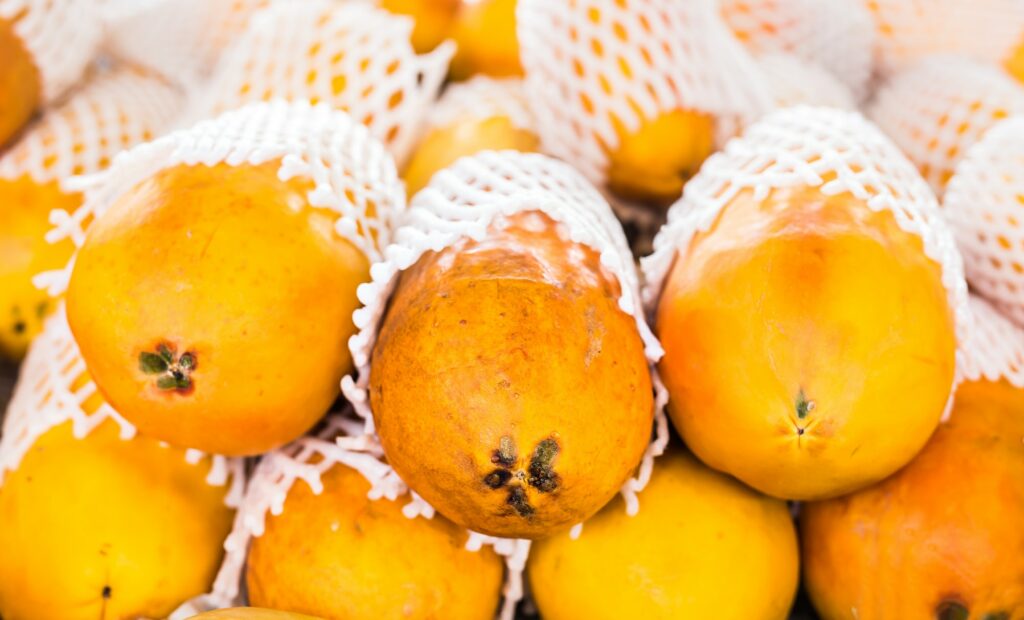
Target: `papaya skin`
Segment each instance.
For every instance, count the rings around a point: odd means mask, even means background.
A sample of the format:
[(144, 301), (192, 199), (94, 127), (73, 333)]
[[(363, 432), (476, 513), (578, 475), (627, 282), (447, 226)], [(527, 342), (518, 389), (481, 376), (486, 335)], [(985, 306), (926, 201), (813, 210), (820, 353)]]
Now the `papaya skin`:
[(493, 116), (481, 119), (468, 119), (430, 131), (419, 144), (404, 173), (408, 195), (412, 196), (425, 187), (436, 172), (447, 167), (462, 157), (472, 155), (484, 150), (515, 150), (523, 152), (536, 152), (539, 147), (539, 139), (535, 133), (516, 127), (508, 116)]
[(81, 440), (73, 436), (70, 421), (41, 434), (15, 471), (8, 472), (0, 489), (0, 548), (0, 612), (6, 620), (91, 620), (97, 618), (167, 617), (180, 603), (209, 590), (221, 560), (223, 542), (231, 527), (233, 511), (224, 505), (225, 487), (210, 486), (205, 480), (211, 464), (207, 457), (195, 465), (187, 463), (182, 450), (160, 445), (158, 441), (140, 436), (126, 441), (119, 438), (119, 427), (108, 419)]
[(49, 294), (33, 285), (32, 278), (39, 273), (64, 268), (74, 251), (74, 244), (68, 238), (53, 244), (46, 242), (45, 236), (52, 227), (49, 221), (49, 213), (54, 209), (62, 209), (72, 213), (81, 203), (81, 195), (63, 192), (55, 181), (41, 184), (26, 175), (15, 179), (0, 179), (0, 355), (15, 361), (23, 358), (32, 339), (41, 332), (44, 321), (54, 306)]
[(10, 144), (32, 117), (41, 102), (42, 96), (41, 78), (34, 60), (14, 30), (16, 21), (0, 19), (0, 57), (3, 61), (0, 65), (0, 152)]
[(609, 153), (608, 188), (619, 198), (660, 208), (667, 208), (681, 196), (685, 184), (700, 168), (702, 164), (714, 151), (714, 121), (708, 114), (688, 110), (676, 110), (642, 122), (637, 130), (629, 132), (618, 122), (614, 122), (620, 137), (620, 145)]
[(247, 568), (247, 582), (251, 604), (330, 618), (357, 620), (400, 617), (414, 619), (492, 620), (499, 602), (503, 573), (503, 562), (488, 546), (476, 552), (464, 549), (469, 534), (442, 517), (408, 519), (402, 512), (403, 500), (368, 500), (369, 485), (359, 472), (337, 463), (322, 475), (323, 493), (316, 495), (300, 480), (291, 488), (280, 516), (268, 515), (266, 532), (252, 541)]
[(239, 607), (209, 611), (193, 616), (191, 620), (322, 620), (308, 615), (276, 610), (250, 607)]
[(478, 2), (462, 4), (455, 18), (450, 35), (458, 46), (450, 66), (450, 77), (455, 80), (465, 80), (477, 74), (489, 75), (493, 77), (523, 76), (523, 69), (520, 63), (515, 14), (517, 0), (482, 0)]
[(683, 450), (672, 450), (658, 459), (649, 485), (639, 494), (640, 510), (635, 516), (628, 516), (622, 498), (616, 498), (585, 524), (577, 541), (564, 533), (533, 543), (527, 568), (532, 595), (544, 620), (644, 618), (703, 618), (785, 620), (798, 583), (798, 554), (796, 533), (785, 502), (761, 495), (727, 476), (709, 469)]
[(958, 389), (950, 420), (939, 427), (923, 451), (905, 468), (879, 484), (841, 498), (805, 504), (800, 515), (806, 583), (812, 601), (824, 620), (856, 617), (860, 620), (899, 618), (1011, 620), (1024, 617), (1024, 506), (1024, 391), (1000, 380), (963, 383)]
[(1024, 84), (1024, 36), (1021, 41), (1016, 45), (1009, 56), (1005, 61), (1004, 66), (1008, 73), (1012, 76), (1019, 82)]
[(813, 187), (774, 190), (765, 200), (756, 203), (747, 190), (728, 203), (710, 230), (695, 236), (685, 254), (679, 255), (667, 279), (656, 314), (656, 331), (666, 351), (659, 367), (670, 394), (669, 412), (675, 425), (695, 454), (710, 466), (733, 475), (762, 492), (782, 498), (809, 500), (845, 494), (884, 478), (903, 466), (923, 447), (939, 420), (950, 395), (954, 373), (955, 327), (939, 265), (925, 256), (919, 237), (901, 230), (890, 212), (875, 212), (848, 194), (826, 197)]
[(177, 166), (160, 172), (123, 195), (91, 227), (77, 258), (67, 293), (68, 320), (96, 384), (116, 409), (146, 434), (178, 446), (229, 455), (258, 454), (279, 446), (303, 434), (327, 411), (339, 393), (340, 378), (352, 369), (347, 340), (354, 330), (351, 314), (358, 305), (355, 288), (368, 279), (368, 262), (362, 252), (334, 232), (335, 212), (309, 207), (306, 196), (310, 183), (302, 178), (284, 182), (277, 179), (278, 162), (257, 165)]
[(414, 20), (414, 27), (411, 38), (413, 48), (419, 53), (427, 53), (434, 49), (448, 36), (460, 6), (460, 0), (382, 0), (381, 4), (382, 8), (397, 14), (409, 16)]
[(619, 309), (620, 285), (591, 249), (569, 242), (560, 226), (541, 212), (523, 212), (509, 218), (506, 228), (494, 227), (480, 243), (465, 239), (438, 253), (428, 253), (401, 276), (374, 347), (370, 375), (370, 402), (386, 458), (405, 482), (445, 516), (474, 531), (503, 537), (541, 538), (587, 519), (610, 500), (638, 465), (650, 438), (652, 418), (651, 381), (635, 319)]

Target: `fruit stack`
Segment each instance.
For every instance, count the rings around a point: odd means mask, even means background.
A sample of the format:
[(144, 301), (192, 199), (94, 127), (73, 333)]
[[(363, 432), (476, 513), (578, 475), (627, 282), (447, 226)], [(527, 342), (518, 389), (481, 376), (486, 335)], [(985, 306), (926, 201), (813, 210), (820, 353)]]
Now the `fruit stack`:
[(1024, 4), (1011, 0), (0, 0), (0, 356), (0, 397), (7, 405), (0, 437), (0, 616), (6, 620), (185, 618), (249, 620), (576, 618), (1023, 620), (1024, 609)]

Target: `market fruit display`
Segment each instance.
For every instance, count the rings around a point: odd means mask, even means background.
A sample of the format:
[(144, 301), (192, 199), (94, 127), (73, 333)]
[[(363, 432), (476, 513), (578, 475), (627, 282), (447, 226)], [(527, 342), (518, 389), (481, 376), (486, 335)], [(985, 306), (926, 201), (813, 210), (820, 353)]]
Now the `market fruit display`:
[(543, 620), (677, 618), (736, 620), (1024, 620), (1024, 3), (1010, 0), (0, 0), (0, 617), (4, 620), (378, 620)]

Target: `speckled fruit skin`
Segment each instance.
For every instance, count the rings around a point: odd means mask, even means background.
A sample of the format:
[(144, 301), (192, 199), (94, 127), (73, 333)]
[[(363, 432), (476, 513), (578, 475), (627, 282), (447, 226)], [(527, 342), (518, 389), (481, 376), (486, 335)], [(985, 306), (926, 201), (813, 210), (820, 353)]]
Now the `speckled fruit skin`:
[(939, 421), (951, 392), (955, 361), (955, 325), (939, 265), (924, 254), (920, 238), (900, 229), (890, 211), (875, 212), (849, 194), (825, 196), (815, 187), (776, 189), (759, 202), (746, 190), (727, 204), (709, 231), (697, 234), (669, 272), (656, 313), (656, 331), (666, 352), (658, 367), (670, 394), (669, 411), (674, 424), (695, 454), (710, 466), (733, 475), (762, 492), (786, 499), (819, 499), (851, 492), (894, 473), (922, 448)]
[(268, 517), (266, 533), (252, 541), (247, 567), (247, 583), (251, 605), (304, 613), (331, 619), (364, 620), (399, 617), (414, 620), (493, 620), (499, 601), (503, 574), (503, 561), (487, 546), (476, 552), (465, 549), (468, 533), (442, 517), (409, 519), (401, 511), (407, 497), (397, 501), (368, 499), (369, 484), (359, 472), (337, 463), (322, 475), (323, 492), (315, 496), (307, 484), (298, 480), (289, 492), (282, 514)]
[[(186, 600), (209, 590), (221, 560), (224, 540), (231, 528), (233, 513), (224, 503), (226, 487), (207, 484), (211, 464), (208, 457), (195, 464), (187, 463), (185, 452), (140, 435), (130, 440), (120, 439), (118, 425), (108, 419), (82, 439), (74, 438), (70, 421), (41, 434), (15, 471), (7, 473), (0, 489), (0, 610), (5, 620), (92, 620), (98, 618), (164, 618)], [(92, 409), (98, 402), (95, 396), (86, 408)]]
[(531, 591), (541, 616), (546, 620), (649, 618), (714, 618), (722, 620), (786, 620), (797, 588), (799, 556), (795, 529), (785, 503), (752, 490), (728, 476), (709, 469), (683, 450), (675, 449), (658, 459), (650, 483), (639, 495), (640, 509), (636, 516), (629, 516), (621, 499), (616, 499), (585, 524), (577, 541), (564, 533), (533, 543), (527, 568)]
[(299, 178), (285, 182), (278, 179), (279, 161), (258, 165), (177, 166), (164, 170), (124, 194), (92, 225), (77, 257), (67, 293), (68, 320), (90, 372), (110, 403), (142, 432), (175, 445), (228, 455), (258, 454), (279, 446), (303, 434), (326, 412), (340, 392), (340, 380), (352, 367), (347, 341), (354, 330), (351, 315), (358, 306), (355, 287), (368, 279), (368, 261), (362, 252), (334, 231), (336, 212), (309, 207), (306, 196), (312, 182)]
[(979, 381), (960, 385), (951, 418), (939, 427), (925, 448), (909, 465), (881, 483), (845, 497), (803, 505), (800, 518), (806, 587), (823, 620), (855, 619), (1020, 620), (1024, 612), (1024, 391), (1005, 382)]
[(54, 208), (71, 212), (80, 205), (81, 195), (63, 192), (56, 182), (38, 183), (27, 175), (15, 179), (0, 179), (0, 356), (15, 360), (23, 358), (33, 338), (41, 332), (45, 320), (55, 306), (48, 293), (33, 285), (32, 278), (42, 272), (64, 268), (76, 248), (69, 238), (50, 244), (44, 238), (52, 227), (49, 221), (49, 214)]
[(0, 67), (0, 152), (12, 141), (31, 118), (41, 100), (41, 79), (33, 58), (25, 48), (23, 42), (14, 31), (14, 22), (0, 18)]
[(494, 228), (480, 243), (465, 239), (438, 253), (428, 253), (400, 278), (373, 351), (370, 379), (370, 403), (388, 461), (412, 488), (452, 521), (475, 531), (504, 537), (541, 538), (587, 519), (610, 500), (637, 466), (652, 434), (652, 387), (642, 341), (633, 318), (619, 308), (620, 287), (615, 277), (600, 264), (597, 252), (569, 241), (559, 225), (539, 212), (523, 212), (510, 219), (508, 228)]

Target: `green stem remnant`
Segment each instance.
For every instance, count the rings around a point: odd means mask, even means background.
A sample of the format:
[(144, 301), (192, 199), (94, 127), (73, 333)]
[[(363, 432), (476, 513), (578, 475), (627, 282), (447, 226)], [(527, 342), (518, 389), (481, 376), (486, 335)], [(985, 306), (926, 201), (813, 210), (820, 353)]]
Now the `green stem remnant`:
[(522, 517), (531, 517), (536, 510), (529, 504), (526, 490), (520, 483), (525, 480), (526, 484), (542, 493), (551, 493), (559, 487), (559, 477), (553, 468), (553, 462), (560, 450), (557, 440), (550, 438), (542, 440), (535, 448), (526, 471), (514, 469), (518, 458), (514, 440), (509, 436), (500, 437), (498, 448), (492, 452), (491, 462), (498, 467), (483, 478), (484, 485), (494, 490), (505, 488), (507, 492), (506, 502)]
[(801, 387), (798, 393), (796, 401), (796, 411), (799, 419), (805, 419), (815, 407), (814, 401), (807, 399), (802, 387)]
[(191, 376), (197, 365), (197, 360), (194, 352), (186, 352), (178, 356), (172, 346), (162, 343), (156, 347), (156, 353), (145, 351), (140, 354), (138, 360), (140, 369), (144, 374), (156, 376), (156, 387), (161, 390), (168, 391), (188, 392), (193, 388), (193, 382)]
[(961, 603), (954, 601), (945, 601), (938, 606), (936, 610), (936, 620), (969, 620), (969, 610)]

